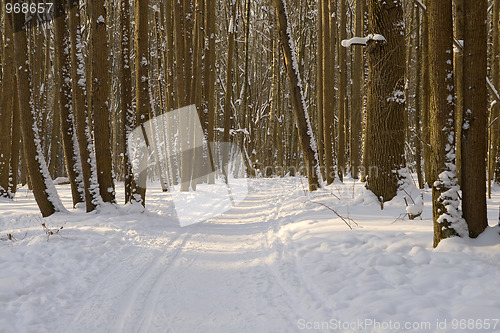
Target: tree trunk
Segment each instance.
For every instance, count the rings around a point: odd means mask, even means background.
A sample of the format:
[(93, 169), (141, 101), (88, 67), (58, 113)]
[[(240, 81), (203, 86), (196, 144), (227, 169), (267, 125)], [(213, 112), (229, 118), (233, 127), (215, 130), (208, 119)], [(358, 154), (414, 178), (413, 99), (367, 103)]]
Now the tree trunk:
[(305, 104), (302, 82), (298, 70), (298, 66), (293, 45), (293, 41), (288, 23), (288, 16), (284, 0), (272, 0), (275, 7), (277, 24), (279, 32), (281, 46), (284, 54), (286, 68), (290, 82), (292, 104), (297, 124), (298, 134), (306, 168), (309, 184), (309, 190), (314, 191), (320, 187), (320, 179), (321, 175), (317, 153), (316, 143), (313, 134), (313, 132)]
[(323, 46), (322, 48), (323, 82), (322, 86), (323, 90), (323, 129), (324, 151), (326, 182), (328, 184), (332, 184), (336, 176), (336, 157), (334, 148), (335, 136), (335, 91), (334, 68), (335, 64), (334, 59), (334, 44), (331, 38), (330, 22), (331, 18), (328, 1), (322, 1), (322, 28)]
[[(149, 98), (149, 63), (148, 48), (149, 44), (148, 35), (148, 0), (135, 0), (135, 67), (136, 73), (135, 77), (136, 97), (136, 116), (137, 126), (143, 126), (148, 120), (151, 109)], [(138, 197), (135, 199), (145, 206), (145, 202), (147, 175), (146, 170), (141, 170), (136, 181)], [(147, 160), (147, 150), (142, 149), (136, 157), (141, 162)]]
[[(339, 79), (339, 96), (338, 98), (339, 108), (338, 112), (339, 116), (338, 135), (339, 139), (338, 144), (338, 174), (341, 181), (345, 173), (346, 164), (345, 160), (346, 152), (346, 132), (348, 132), (348, 124), (346, 124), (347, 118), (347, 73), (347, 52), (345, 47), (338, 47)], [(347, 35), (346, 32), (347, 26), (346, 0), (340, 0), (339, 17), (340, 15), (340, 32), (339, 41), (345, 40)]]
[(404, 109), (405, 105), (404, 86), (405, 62), (405, 48), (402, 1), (382, 2), (375, 0), (369, 0), (369, 25), (370, 33), (383, 35), (386, 41), (369, 41), (366, 50), (368, 55), (369, 75), (367, 109), (367, 140), (368, 164), (370, 168), (374, 167), (378, 169), (377, 175), (369, 174), (367, 178), (367, 188), (373, 192), (381, 202), (389, 201), (396, 195), (400, 178), (398, 171), (405, 166), (404, 153)]
[(459, 209), (458, 191), (454, 160), (455, 154), (454, 119), (453, 56), (452, 51), (453, 45), (452, 0), (430, 0), (428, 7), (429, 29), (429, 65), (430, 87), (430, 122), (431, 164), (431, 174), (436, 176), (432, 189), (434, 232), (434, 248), (438, 245), (440, 241), (453, 235), (466, 235), (466, 228)]
[(0, 106), (0, 197), (12, 198), (12, 193), (9, 192), (11, 172), (11, 160), (12, 134), (13, 126), (19, 126), (12, 122), (14, 106), (15, 75), (14, 58), (13, 31), (12, 33), (11, 15), (5, 13), (3, 25), (4, 29), (3, 38), (2, 69), (2, 79), (1, 83)]
[(86, 82), (84, 57), (82, 51), (82, 41), (79, 11), (76, 0), (68, 0), (74, 1), (69, 13), (69, 23), (71, 50), (71, 57), (72, 97), (74, 116), (76, 134), (79, 148), (82, 171), (86, 209), (87, 212), (91, 212), (101, 200), (96, 180), (97, 175), (92, 173), (92, 166), (90, 162), (93, 151), (93, 143), (91, 139), (90, 116), (88, 109), (86, 95)]
[(128, 143), (128, 138), (135, 124), (135, 115), (132, 104), (132, 83), (130, 41), (130, 4), (129, 0), (120, 0), (120, 20), (121, 24), (120, 31), (121, 42), (120, 46), (121, 50), (121, 68), (120, 72), (121, 108), (122, 123), (124, 134), (122, 140), (122, 144), (124, 148), (123, 165), (124, 174), (125, 200), (125, 204), (134, 199), (133, 195), (135, 190), (133, 172), (129, 154)]
[(324, 91), (323, 82), (324, 82), (323, 75), (323, 18), (322, 11), (323, 1), (319, 0), (317, 7), (317, 16), (318, 26), (317, 31), (316, 68), (316, 88), (317, 110), (317, 132), (318, 144), (319, 160), (323, 179), (326, 179), (325, 155), (324, 134), (324, 110), (323, 89)]
[(485, 82), (487, 75), (487, 0), (464, 0), (464, 11), (467, 15), (464, 27), (463, 92), (463, 120), (464, 124), (462, 130), (462, 158), (461, 162), (463, 210), (464, 217), (468, 224), (470, 236), (474, 238), (481, 234), (488, 225), (486, 203), (486, 159), (487, 137), (487, 89)]
[[(351, 156), (351, 174), (354, 180), (359, 178), (360, 159), (362, 132), (362, 126), (361, 122), (363, 109), (363, 99), (362, 94), (364, 78), (363, 48), (359, 46), (355, 46), (353, 51), (354, 53), (354, 58), (352, 66), (352, 91), (351, 124), (351, 146), (350, 150)], [(364, 0), (356, 0), (355, 27), (355, 36), (363, 36), (363, 30)]]
[(67, 27), (64, 0), (55, 2), (54, 10), (56, 14), (54, 25), (55, 41), (54, 41), (56, 64), (55, 71), (59, 73), (56, 84), (55, 89), (58, 96), (61, 133), (64, 152), (64, 159), (68, 176), (70, 182), (73, 201), (73, 207), (84, 201), (82, 190), (83, 185), (80, 180), (81, 171), (78, 162), (75, 141), (73, 110), (71, 100), (71, 92), (72, 88), (71, 84), (70, 53), (70, 44)]
[[(463, 52), (454, 52), (454, 67), (455, 83), (456, 105), (456, 132), (455, 134), (457, 142), (456, 147), (456, 161), (457, 171), (456, 171), (459, 184), (461, 184), (461, 176), (462, 136), (463, 114), (460, 110), (463, 110), (463, 79)], [(454, 17), (455, 39), (459, 41), (463, 46), (464, 34), (464, 23), (465, 19), (464, 4), (464, 0), (455, 0), (455, 13)]]
[(417, 5), (416, 12), (416, 38), (415, 36), (416, 44), (416, 61), (415, 96), (415, 129), (414, 142), (416, 154), (416, 170), (419, 188), (423, 190), (424, 182), (422, 170), (422, 145), (428, 143), (422, 143), (421, 140), (422, 135), (421, 126), (421, 116), (422, 106), (421, 95), (422, 63), (421, 40), (421, 20), (420, 7)]
[(97, 178), (99, 184), (100, 194), (104, 202), (115, 203), (115, 189), (112, 171), (112, 165), (110, 139), (110, 109), (109, 100), (108, 63), (108, 53), (105, 0), (96, 0), (92, 2), (91, 17), (92, 52), (91, 81), (91, 99), (94, 121), (94, 127), (95, 147)]
[(47, 217), (56, 212), (65, 211), (60, 201), (47, 169), (45, 158), (41, 149), (38, 133), (38, 128), (34, 120), (34, 115), (30, 101), (31, 99), (31, 76), (28, 59), (28, 55), (26, 27), (22, 28), (25, 21), (24, 14), (14, 14), (14, 30), (17, 31), (14, 35), (15, 61), (15, 67), (17, 70), (17, 88), (19, 93), (18, 98), (20, 113), (24, 151), (24, 156), (32, 186), (34, 196), (43, 217)]

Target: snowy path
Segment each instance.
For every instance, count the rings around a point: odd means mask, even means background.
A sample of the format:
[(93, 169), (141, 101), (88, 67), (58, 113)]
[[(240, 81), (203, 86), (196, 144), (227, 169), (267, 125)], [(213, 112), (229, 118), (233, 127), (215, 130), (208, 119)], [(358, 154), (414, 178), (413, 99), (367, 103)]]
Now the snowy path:
[[(491, 228), (478, 240), (453, 239), (443, 242), (437, 250), (432, 249), (432, 225), (427, 193), (423, 220), (391, 222), (404, 210), (401, 195), (382, 210), (360, 184), (335, 185), (315, 195), (315, 199), (358, 221), (360, 225), (351, 230), (328, 209), (308, 202), (299, 179), (251, 180), (248, 197), (231, 210), (206, 222), (182, 228), (172, 219), (172, 208), (166, 202), (165, 194), (154, 188), (149, 193), (149, 213), (137, 214), (129, 207), (117, 209), (109, 207), (100, 213), (88, 215), (78, 210), (49, 218), (46, 223), (53, 228), (64, 226), (61, 236), (53, 236), (48, 240), (41, 229), (32, 197), (20, 194), (15, 203), (0, 202), (0, 234), (12, 233), (19, 241), (0, 241), (0, 332), (302, 332), (401, 332), (366, 325), (352, 329), (330, 326), (340, 321), (348, 323), (371, 321), (432, 325), (430, 330), (413, 329), (409, 332), (451, 331), (452, 319), (499, 319), (500, 301), (497, 296), (500, 288), (500, 239), (497, 228)], [(492, 226), (496, 221), (500, 191), (496, 191), (491, 210)], [(437, 321), (448, 321), (447, 330), (436, 330)], [(62, 186), (60, 190), (66, 205), (69, 199), (68, 189)], [(499, 322), (497, 326), (483, 332), (500, 332)]]

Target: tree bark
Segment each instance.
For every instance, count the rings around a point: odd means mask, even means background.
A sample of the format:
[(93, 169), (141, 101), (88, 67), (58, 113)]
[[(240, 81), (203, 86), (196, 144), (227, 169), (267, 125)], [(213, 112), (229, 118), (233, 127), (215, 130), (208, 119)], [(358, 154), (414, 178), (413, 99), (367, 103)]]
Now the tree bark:
[(292, 104), (297, 125), (299, 140), (304, 158), (309, 184), (309, 190), (314, 191), (320, 187), (320, 179), (321, 175), (317, 153), (316, 143), (314, 139), (312, 127), (306, 109), (301, 80), (298, 70), (298, 66), (293, 45), (294, 44), (290, 34), (290, 29), (288, 21), (288, 16), (284, 0), (272, 0), (275, 8), (277, 24), (279, 32), (281, 46), (283, 51), (288, 77), (290, 81), (291, 94)]
[(2, 66), (2, 75), (0, 101), (0, 191), (0, 197), (12, 198), (12, 193), (9, 192), (11, 172), (11, 158), (12, 136), (12, 132), (13, 126), (18, 126), (12, 122), (14, 107), (15, 74), (14, 57), (14, 53), (13, 36), (11, 20), (11, 15), (5, 13), (3, 25), (4, 31), (3, 35)]
[(112, 165), (110, 139), (110, 106), (108, 101), (109, 97), (108, 66), (108, 50), (105, 0), (96, 0), (92, 2), (91, 16), (92, 54), (91, 79), (91, 106), (93, 111), (96, 164), (98, 184), (103, 202), (115, 203), (115, 189), (112, 171)]
[(74, 113), (75, 129), (79, 148), (82, 171), (86, 209), (87, 213), (93, 211), (100, 200), (97, 184), (94, 184), (93, 180), (97, 175), (92, 176), (92, 167), (90, 161), (92, 152), (91, 149), (94, 143), (90, 139), (91, 133), (90, 122), (86, 94), (86, 82), (84, 57), (82, 51), (82, 38), (81, 34), (79, 10), (75, 0), (68, 0), (74, 4), (69, 11), (69, 24), (71, 51), (72, 100)]
[(70, 50), (70, 43), (68, 34), (68, 28), (66, 22), (65, 5), (64, 0), (60, 0), (55, 2), (54, 10), (56, 14), (54, 22), (54, 27), (55, 39), (54, 43), (56, 62), (55, 71), (59, 73), (57, 80), (55, 89), (58, 96), (60, 121), (62, 142), (64, 151), (64, 159), (67, 173), (70, 183), (73, 202), (73, 207), (84, 201), (83, 192), (82, 194), (83, 186), (80, 179), (81, 171), (78, 162), (75, 142), (74, 123), (73, 111), (71, 97), (72, 85), (71, 87)]
[(31, 103), (31, 73), (28, 60), (27, 36), (26, 31), (27, 27), (23, 27), (25, 21), (24, 14), (14, 14), (14, 31), (18, 31), (14, 34), (15, 62), (15, 67), (17, 70), (17, 79), (18, 99), (20, 110), (20, 118), (21, 122), (24, 151), (24, 156), (28, 170), (34, 196), (43, 217), (47, 217), (56, 212), (64, 210), (48, 172), (46, 162), (40, 144), (38, 133), (38, 128), (34, 120), (34, 115)]
[(430, 112), (431, 174), (435, 176), (432, 189), (434, 236), (434, 248), (438, 245), (440, 241), (453, 235), (463, 235), (466, 229), (459, 208), (455, 162), (454, 118), (453, 59), (453, 35), (452, 0), (431, 0), (428, 5), (429, 33), (429, 65), (430, 87)]
[(463, 120), (464, 124), (462, 128), (462, 158), (461, 162), (463, 211), (464, 217), (468, 224), (470, 236), (474, 238), (481, 234), (488, 225), (486, 205), (486, 159), (487, 137), (487, 89), (485, 82), (487, 75), (487, 0), (464, 0), (464, 12), (468, 14), (464, 26), (463, 93)]
[(404, 86), (405, 64), (405, 47), (402, 1), (382, 2), (375, 0), (369, 0), (369, 25), (370, 33), (383, 35), (386, 41), (369, 41), (366, 51), (368, 55), (369, 75), (367, 109), (367, 147), (369, 168), (378, 168), (378, 175), (369, 174), (367, 178), (367, 188), (373, 192), (381, 202), (389, 201), (396, 195), (400, 178), (398, 171), (405, 166), (404, 151), (404, 109), (405, 105)]
[[(351, 146), (350, 150), (351, 156), (351, 174), (354, 180), (359, 178), (360, 157), (362, 133), (362, 126), (361, 122), (363, 109), (363, 99), (362, 94), (364, 78), (363, 48), (359, 46), (355, 46), (353, 51), (354, 53), (354, 57), (352, 67), (352, 93), (351, 116)], [(355, 27), (355, 36), (362, 36), (363, 32), (364, 0), (356, 0)]]

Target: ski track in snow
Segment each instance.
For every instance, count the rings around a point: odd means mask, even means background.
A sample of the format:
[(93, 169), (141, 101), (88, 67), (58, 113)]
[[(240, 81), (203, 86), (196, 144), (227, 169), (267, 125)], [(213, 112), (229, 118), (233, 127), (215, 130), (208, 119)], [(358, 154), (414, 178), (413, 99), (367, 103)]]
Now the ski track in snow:
[[(20, 240), (0, 243), (0, 332), (190, 332), (300, 332), (298, 320), (303, 319), (309, 322), (326, 322), (334, 318), (351, 321), (373, 318), (380, 321), (430, 321), (459, 318), (497, 318), (500, 308), (497, 292), (500, 287), (500, 237), (496, 228), (490, 228), (480, 240), (453, 239), (444, 241), (436, 250), (432, 250), (432, 227), (429, 193), (425, 193), (423, 220), (392, 222), (405, 209), (402, 194), (380, 211), (378, 202), (361, 185), (335, 184), (310, 196), (305, 195), (301, 181), (296, 178), (250, 180), (248, 197), (230, 210), (205, 222), (181, 228), (173, 220), (173, 212), (158, 184), (148, 191), (148, 212), (139, 215), (132, 207), (107, 208), (98, 214), (85, 214), (77, 209), (69, 214), (58, 214), (45, 221), (50, 228), (64, 226), (60, 237), (56, 234), (48, 240), (39, 225), (36, 206), (29, 194), (19, 194), (15, 202), (0, 201), (0, 235), (11, 233)], [(350, 232), (343, 222), (322, 206), (311, 204), (310, 200), (321, 202), (358, 221), (361, 225)], [(489, 215), (496, 222), (500, 189), (496, 188)], [(70, 200), (69, 187), (59, 186), (58, 190), (67, 207)], [(420, 191), (407, 189), (416, 198)], [(337, 330), (341, 332), (353, 332), (357, 330)], [(332, 331), (324, 328), (312, 331)]]

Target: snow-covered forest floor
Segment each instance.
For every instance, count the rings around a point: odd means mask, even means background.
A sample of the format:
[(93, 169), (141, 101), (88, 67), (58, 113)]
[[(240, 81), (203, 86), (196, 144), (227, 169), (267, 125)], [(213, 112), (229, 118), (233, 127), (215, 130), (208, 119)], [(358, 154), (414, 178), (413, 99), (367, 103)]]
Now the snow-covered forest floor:
[[(496, 188), (488, 206), (490, 228), (476, 240), (455, 238), (443, 241), (436, 250), (432, 248), (432, 217), (429, 191), (425, 192), (422, 218), (411, 221), (400, 215), (406, 213), (404, 195), (410, 204), (420, 196), (420, 190), (411, 187), (380, 209), (380, 203), (359, 183), (349, 179), (307, 196), (299, 178), (248, 180), (249, 195), (234, 208), (202, 223), (180, 227), (169, 195), (154, 184), (148, 191), (147, 212), (138, 214), (136, 207), (106, 207), (96, 214), (85, 214), (82, 209), (71, 210), (69, 214), (60, 213), (42, 221), (32, 194), (24, 188), (18, 192), (15, 202), (0, 201), (0, 332), (359, 332), (397, 332), (450, 331), (462, 327), (465, 331), (500, 332), (500, 230), (497, 226), (500, 188)], [(66, 207), (71, 208), (69, 184), (56, 187)], [(329, 208), (333, 209), (351, 224), (352, 230)], [(210, 193), (210, 187), (201, 185), (200, 190)], [(55, 234), (48, 236), (43, 224)]]

